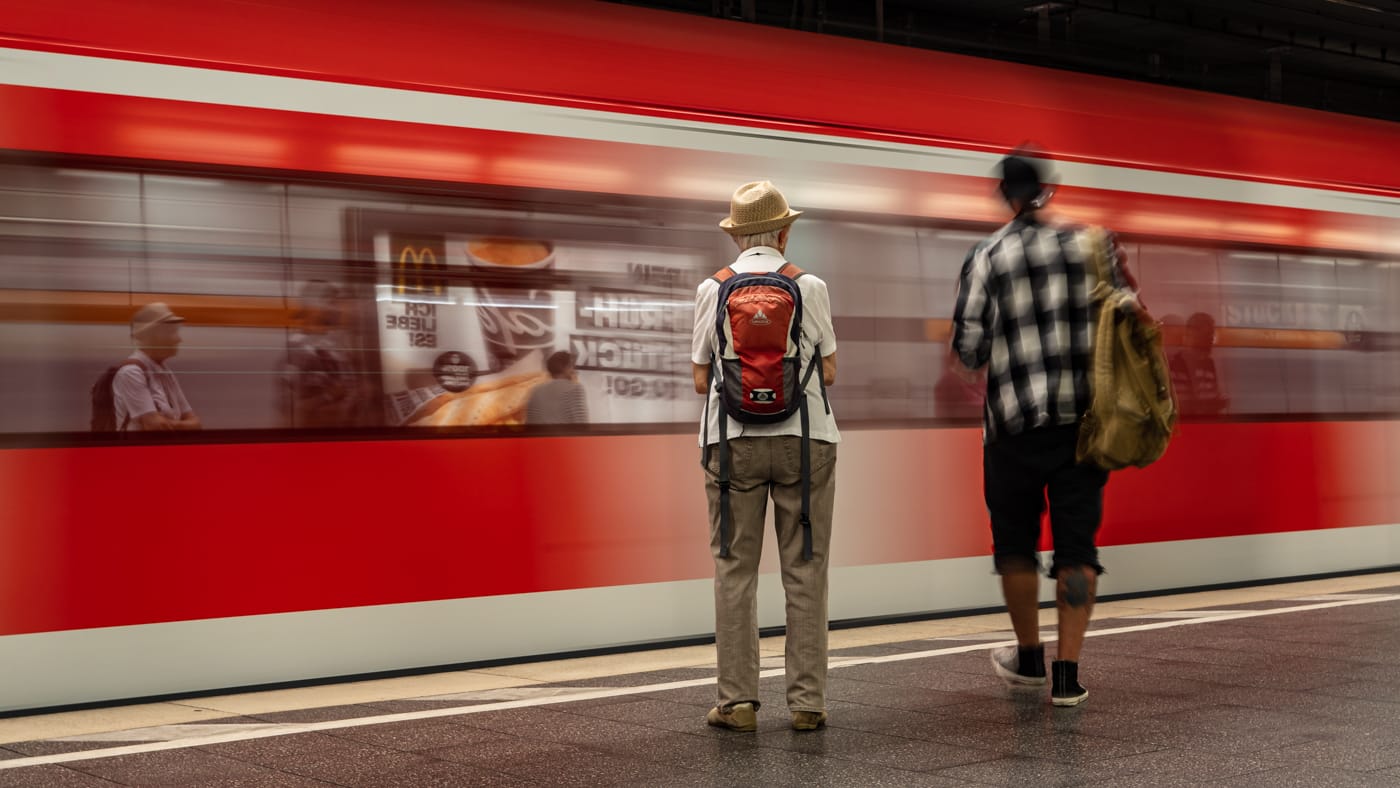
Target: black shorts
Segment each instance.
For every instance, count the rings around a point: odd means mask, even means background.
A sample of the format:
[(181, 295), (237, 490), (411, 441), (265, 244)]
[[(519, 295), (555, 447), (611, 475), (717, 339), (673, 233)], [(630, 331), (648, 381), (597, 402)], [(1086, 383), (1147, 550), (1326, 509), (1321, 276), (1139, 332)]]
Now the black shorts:
[(1093, 464), (1080, 464), (1074, 459), (1079, 425), (1065, 425), (1037, 429), (1021, 434), (1003, 436), (984, 448), (984, 495), (991, 518), (996, 569), (1000, 573), (1021, 568), (1038, 568), (1037, 555), (1043, 513), (1048, 495), (1054, 552), (1050, 574), (1053, 578), (1062, 566), (1087, 566), (1102, 574), (1094, 539), (1101, 521), (1103, 492), (1109, 473)]

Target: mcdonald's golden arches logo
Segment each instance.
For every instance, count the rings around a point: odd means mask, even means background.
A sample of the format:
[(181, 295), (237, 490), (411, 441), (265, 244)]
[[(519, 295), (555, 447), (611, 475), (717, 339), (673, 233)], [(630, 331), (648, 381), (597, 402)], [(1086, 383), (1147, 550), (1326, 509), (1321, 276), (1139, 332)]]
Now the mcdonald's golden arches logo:
[(444, 295), (446, 288), (445, 265), (440, 262), (436, 251), (431, 247), (406, 244), (400, 250), (393, 272), (393, 285), (397, 293), (402, 294), (406, 293)]

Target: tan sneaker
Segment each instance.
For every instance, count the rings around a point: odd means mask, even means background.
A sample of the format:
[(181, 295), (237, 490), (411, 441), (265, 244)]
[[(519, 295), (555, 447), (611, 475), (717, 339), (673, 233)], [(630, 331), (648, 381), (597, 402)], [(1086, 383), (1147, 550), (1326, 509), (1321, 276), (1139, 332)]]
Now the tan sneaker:
[(711, 709), (707, 715), (706, 721), (708, 725), (744, 732), (751, 732), (756, 730), (757, 726), (754, 705), (748, 702), (734, 704), (727, 711), (718, 706)]
[(828, 718), (827, 712), (799, 711), (794, 711), (792, 714), (792, 728), (799, 731), (814, 730), (825, 725)]

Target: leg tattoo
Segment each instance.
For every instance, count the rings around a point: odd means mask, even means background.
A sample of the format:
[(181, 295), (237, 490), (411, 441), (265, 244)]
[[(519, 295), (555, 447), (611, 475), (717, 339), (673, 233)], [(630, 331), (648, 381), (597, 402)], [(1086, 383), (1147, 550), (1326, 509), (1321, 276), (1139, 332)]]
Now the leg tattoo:
[(1070, 608), (1081, 608), (1089, 603), (1089, 591), (1087, 577), (1083, 571), (1071, 571), (1063, 578), (1064, 588), (1064, 601)]

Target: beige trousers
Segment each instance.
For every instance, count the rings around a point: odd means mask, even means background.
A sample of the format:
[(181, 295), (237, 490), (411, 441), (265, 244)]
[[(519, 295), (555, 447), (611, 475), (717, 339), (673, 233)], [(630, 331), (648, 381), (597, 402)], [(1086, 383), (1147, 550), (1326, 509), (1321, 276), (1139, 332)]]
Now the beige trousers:
[(718, 703), (724, 708), (743, 701), (758, 704), (759, 674), (759, 644), (757, 614), (757, 584), (768, 498), (773, 498), (775, 527), (786, 600), (786, 653), (787, 701), (790, 711), (824, 711), (827, 668), (827, 611), (828, 559), (833, 513), (836, 444), (811, 440), (811, 508), (813, 559), (802, 557), (800, 437), (791, 436), (735, 438), (730, 441), (732, 529), (729, 558), (719, 557), (720, 521), (718, 475), (718, 447), (712, 447), (706, 469), (712, 552), (715, 562), (716, 641), (718, 661)]

